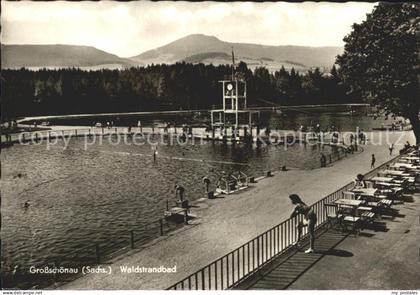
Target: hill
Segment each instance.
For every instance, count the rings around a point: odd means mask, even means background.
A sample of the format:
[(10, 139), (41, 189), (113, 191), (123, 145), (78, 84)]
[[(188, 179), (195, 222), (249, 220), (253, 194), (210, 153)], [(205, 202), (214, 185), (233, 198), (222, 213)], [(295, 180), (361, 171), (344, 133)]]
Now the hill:
[(335, 61), (335, 57), (342, 52), (343, 47), (318, 47), (296, 46), (274, 46), (244, 43), (234, 43), (222, 41), (215, 37), (201, 34), (193, 34), (177, 40), (166, 45), (152, 50), (147, 51), (130, 59), (145, 64), (158, 64), (165, 63), (169, 64), (182, 61), (195, 63), (202, 62), (208, 64), (230, 63), (231, 59), (232, 46), (234, 48), (235, 58), (248, 63), (251, 67), (262, 66), (277, 68), (282, 65), (288, 67), (297, 67), (303, 69), (313, 67), (331, 67)]
[(89, 69), (101, 68), (123, 68), (138, 64), (131, 60), (122, 58), (90, 46), (64, 45), (1, 45), (1, 54), (2, 68), (18, 68), (25, 67), (30, 69), (49, 68), (58, 68), (77, 67)]
[(54, 69), (61, 68), (75, 67), (87, 70), (110, 69), (122, 69), (133, 66), (141, 66), (153, 64), (172, 64), (178, 62), (211, 64), (215, 65), (232, 63), (232, 48), (234, 48), (235, 62), (244, 61), (252, 70), (262, 65), (271, 71), (278, 70), (282, 65), (287, 69), (294, 68), (303, 72), (312, 67), (317, 67), (329, 69), (333, 64), (336, 56), (342, 52), (343, 47), (318, 47), (296, 46), (273, 46), (244, 43), (234, 43), (222, 41), (215, 37), (201, 34), (194, 34), (182, 38), (163, 46), (130, 58), (122, 58), (90, 46), (66, 45), (1, 45), (1, 60), (3, 69), (10, 68), (14, 69), (24, 67), (35, 70), (42, 68)]

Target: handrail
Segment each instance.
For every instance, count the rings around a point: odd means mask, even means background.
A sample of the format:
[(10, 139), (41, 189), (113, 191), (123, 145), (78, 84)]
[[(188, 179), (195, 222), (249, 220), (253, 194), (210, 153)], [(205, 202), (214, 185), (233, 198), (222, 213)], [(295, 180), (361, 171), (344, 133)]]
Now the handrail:
[[(167, 290), (215, 290), (232, 288), (256, 272), (268, 263), (291, 248), (297, 234), (296, 226), (302, 219), (301, 215), (296, 217), (287, 219), (279, 224), (265, 231), (261, 234), (223, 256), (219, 258), (178, 282), (170, 286)], [(327, 220), (324, 205), (342, 197), (343, 193), (355, 185), (351, 182), (311, 205), (318, 217), (316, 228), (317, 229), (324, 225)], [(366, 178), (373, 175), (391, 163), (399, 159), (403, 154), (395, 157), (365, 174)], [(302, 233), (307, 236), (307, 228), (304, 228)]]

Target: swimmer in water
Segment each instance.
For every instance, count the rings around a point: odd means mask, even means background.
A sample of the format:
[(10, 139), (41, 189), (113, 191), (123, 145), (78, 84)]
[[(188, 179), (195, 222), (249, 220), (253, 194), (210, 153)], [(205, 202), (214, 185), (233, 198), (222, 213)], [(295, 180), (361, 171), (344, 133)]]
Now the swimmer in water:
[(158, 154), (157, 150), (154, 150), (153, 155), (153, 161), (156, 162), (157, 158), (157, 154)]
[(20, 265), (15, 265), (12, 271), (12, 275), (16, 275), (20, 270)]
[(30, 204), (29, 200), (28, 202), (27, 200), (24, 204), (24, 208), (27, 209), (29, 208)]
[(12, 178), (22, 178), (24, 175), (21, 173), (19, 173)]

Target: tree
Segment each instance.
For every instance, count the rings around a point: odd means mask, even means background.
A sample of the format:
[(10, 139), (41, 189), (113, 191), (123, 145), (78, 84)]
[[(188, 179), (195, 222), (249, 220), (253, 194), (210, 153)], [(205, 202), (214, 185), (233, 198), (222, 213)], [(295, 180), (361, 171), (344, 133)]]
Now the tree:
[(285, 103), (289, 97), (290, 87), (290, 75), (285, 69), (283, 65), (280, 70), (274, 73), (275, 81), (274, 81), (276, 89), (279, 94), (279, 103)]
[(366, 101), (382, 110), (386, 115), (390, 114), (409, 118), (418, 144), (420, 141), (420, 124), (418, 116), (420, 108), (419, 69), (419, 61), (418, 57), (420, 39), (416, 40), (416, 35), (420, 34), (420, 3), (379, 3), (361, 24), (354, 24), (352, 32), (344, 38), (345, 44), (344, 53), (336, 58), (345, 84), (349, 87), (350, 93), (359, 95)]
[(324, 84), (324, 80), (321, 73), (319, 68), (315, 68), (314, 71), (310, 70), (303, 76), (302, 81), (302, 89), (305, 96), (304, 101), (305, 104), (316, 104), (322, 102), (323, 98), (322, 91)]

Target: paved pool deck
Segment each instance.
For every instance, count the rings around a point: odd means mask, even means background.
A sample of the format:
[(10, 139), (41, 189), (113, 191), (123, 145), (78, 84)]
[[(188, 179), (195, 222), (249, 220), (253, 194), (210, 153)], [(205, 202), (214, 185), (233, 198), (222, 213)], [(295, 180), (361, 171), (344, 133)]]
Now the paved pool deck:
[(398, 210), (398, 215), (393, 218), (383, 218), (382, 222), (386, 223), (386, 231), (365, 230), (358, 236), (349, 235), (303, 274), (292, 284), (287, 288), (294, 290), (314, 289), (319, 290), (332, 290), (336, 289), (349, 290), (379, 289), (384, 290), (420, 290), (420, 193), (413, 195), (413, 201), (392, 207)]
[(307, 245), (298, 250), (293, 250), (286, 255), (281, 255), (258, 272), (239, 284), (235, 289), (246, 290), (369, 290), (420, 290), (420, 222), (419, 218), (420, 206), (420, 192), (409, 197), (404, 204), (396, 204), (392, 206), (392, 210), (383, 216), (372, 225), (363, 229), (359, 235), (355, 235), (335, 229), (320, 229), (317, 234), (314, 253), (307, 254), (303, 252)]
[[(357, 173), (364, 173), (370, 170), (370, 164), (371, 154), (375, 153), (377, 166), (392, 158), (406, 140), (414, 144), (414, 135), (410, 132), (401, 132), (389, 133), (389, 142), (384, 142), (380, 146), (378, 138), (386, 133), (368, 133), (368, 144), (363, 146), (364, 152), (343, 159), (326, 168), (310, 170), (291, 170), (284, 172), (278, 172), (272, 177), (263, 179), (245, 191), (213, 200), (204, 200), (198, 203), (199, 208), (194, 208), (194, 212), (200, 217), (185, 228), (161, 238), (142, 249), (136, 249), (106, 265), (112, 268), (112, 274), (89, 274), (57, 288), (62, 289), (139, 289), (143, 290), (150, 289), (160, 290), (168, 287), (243, 244), (266, 230), (288, 218), (292, 208), (287, 196), (292, 193), (298, 193), (309, 205), (317, 201), (353, 180)], [(120, 266), (158, 267), (162, 265), (168, 267), (176, 266), (177, 272), (169, 274), (128, 274), (120, 272)], [(401, 140), (396, 144), (393, 156), (389, 155), (388, 144), (396, 141), (402, 135)]]

